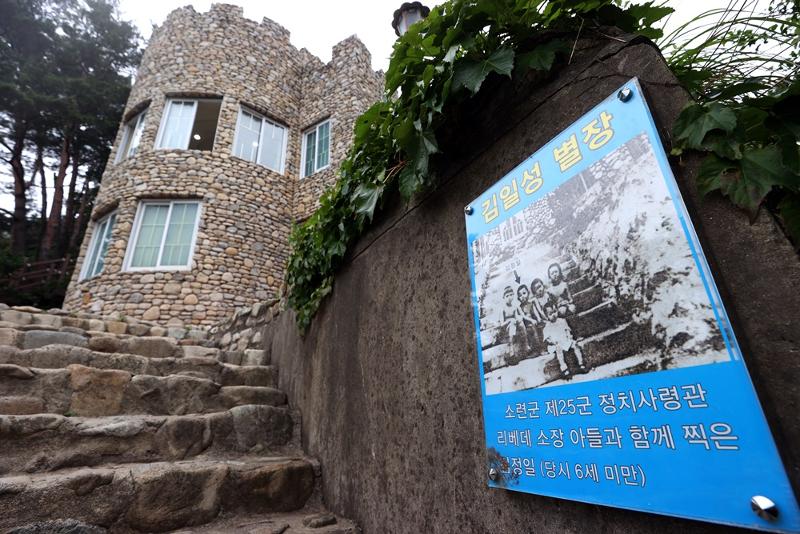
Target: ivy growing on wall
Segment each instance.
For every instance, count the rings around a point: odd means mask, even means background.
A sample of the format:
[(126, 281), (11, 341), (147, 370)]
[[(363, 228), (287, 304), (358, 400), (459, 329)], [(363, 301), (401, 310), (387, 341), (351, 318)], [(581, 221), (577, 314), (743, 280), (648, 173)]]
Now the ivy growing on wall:
[[(436, 179), (429, 162), (440, 150), (439, 136), (461, 103), (479, 93), (488, 75), (513, 76), (529, 69), (546, 72), (568, 62), (578, 36), (604, 36), (603, 27), (612, 26), (653, 39), (662, 38), (662, 32), (655, 25), (674, 10), (652, 2), (619, 5), (612, 0), (452, 0), (432, 9), (430, 15), (397, 40), (385, 78), (385, 98), (371, 107), (355, 123), (353, 146), (340, 167), (338, 182), (321, 197), (319, 209), (302, 224), (295, 227), (289, 239), (292, 250), (287, 269), (288, 304), (296, 310), (299, 327), (305, 328), (332, 287), (334, 275), (350, 247), (370, 224), (375, 213), (398, 191), (404, 200), (435, 185)], [(786, 149), (790, 133), (800, 139), (796, 126), (780, 109), (798, 95), (796, 85), (765, 94), (779, 85), (764, 79), (758, 87), (740, 86), (738, 92), (718, 75), (716, 68), (698, 62), (702, 55), (690, 51), (698, 39), (672, 35), (668, 44), (674, 48), (672, 67), (699, 100), (682, 114), (676, 129), (678, 139), (677, 150), (699, 149), (710, 153), (702, 170), (704, 190), (720, 189), (740, 205), (746, 195), (749, 208), (763, 200), (768, 183), (795, 193), (789, 174), (776, 170), (768, 182), (757, 178), (758, 186), (733, 184), (760, 165), (779, 151), (790, 164), (791, 150)], [(763, 125), (763, 141), (753, 142), (752, 124), (764, 116), (757, 113), (773, 114), (785, 127), (779, 131)], [(746, 103), (738, 97), (748, 92), (765, 92)], [(781, 208), (782, 213), (796, 212), (800, 221), (800, 206)], [(714, 96), (714, 83), (731, 90)], [(729, 142), (731, 132), (740, 132), (741, 142)], [(705, 48), (717, 44), (722, 38), (715, 36)], [(742, 49), (749, 49), (743, 34)], [(794, 170), (794, 184), (797, 180), (797, 166)]]

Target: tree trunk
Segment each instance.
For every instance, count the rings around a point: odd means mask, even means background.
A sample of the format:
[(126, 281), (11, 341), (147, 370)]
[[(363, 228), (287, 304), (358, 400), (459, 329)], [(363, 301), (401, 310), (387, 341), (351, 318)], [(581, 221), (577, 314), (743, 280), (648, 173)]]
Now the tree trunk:
[(27, 185), (25, 181), (25, 170), (22, 161), (22, 157), (27, 131), (27, 126), (24, 122), (16, 124), (13, 138), (14, 142), (11, 153), (10, 163), (14, 179), (14, 208), (11, 231), (11, 248), (13, 253), (24, 256), (26, 252), (27, 220)]
[(46, 182), (43, 159), (43, 146), (38, 143), (37, 148), (36, 159), (34, 165), (33, 170), (29, 184), (32, 186), (35, 178), (38, 172), (40, 178), (41, 200), (40, 213), (40, 217), (42, 224), (42, 228), (44, 228), (44, 222), (47, 217), (48, 200)]
[(71, 234), (68, 248), (68, 252), (75, 251), (73, 258), (77, 258), (78, 254), (78, 247), (81, 245), (79, 240), (84, 233), (85, 229), (90, 213), (91, 207), (89, 204), (89, 179), (85, 180), (82, 188), (81, 197), (73, 232)]
[(63, 200), (63, 185), (70, 159), (70, 138), (65, 134), (62, 143), (59, 165), (57, 173), (54, 178), (54, 192), (49, 217), (48, 217), (40, 251), (40, 259), (44, 260), (52, 258), (56, 243), (60, 233), (61, 215)]
[(77, 202), (76, 197), (76, 184), (79, 176), (80, 158), (79, 149), (76, 147), (73, 152), (72, 157), (72, 169), (66, 204), (66, 213), (59, 245), (60, 256), (64, 256), (69, 249), (69, 244), (71, 241), (71, 237), (75, 227), (75, 211)]

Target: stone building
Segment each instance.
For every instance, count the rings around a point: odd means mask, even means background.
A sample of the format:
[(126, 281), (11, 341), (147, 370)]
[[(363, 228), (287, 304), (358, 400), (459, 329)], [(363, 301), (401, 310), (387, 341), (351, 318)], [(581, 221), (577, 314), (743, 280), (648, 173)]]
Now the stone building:
[(242, 8), (215, 3), (207, 13), (197, 13), (190, 7), (178, 8), (154, 31), (136, 76), (65, 301), (67, 309), (202, 326), (214, 325), (235, 309), (275, 297), (279, 292), (289, 251), (287, 241), (293, 222), (309, 217), (323, 190), (335, 181), (335, 172), (350, 147), (354, 120), (382, 95), (382, 74), (372, 70), (368, 49), (354, 35), (334, 46), (329, 64), (290, 44), (289, 31), (267, 18), (258, 23), (244, 18)]

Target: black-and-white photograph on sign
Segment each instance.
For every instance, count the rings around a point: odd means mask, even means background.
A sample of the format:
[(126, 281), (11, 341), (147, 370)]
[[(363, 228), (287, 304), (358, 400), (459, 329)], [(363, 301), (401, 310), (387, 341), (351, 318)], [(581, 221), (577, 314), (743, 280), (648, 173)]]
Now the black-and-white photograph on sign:
[(730, 360), (724, 341), (657, 160), (646, 134), (637, 136), (472, 243), (486, 393), (491, 394), (705, 364)]

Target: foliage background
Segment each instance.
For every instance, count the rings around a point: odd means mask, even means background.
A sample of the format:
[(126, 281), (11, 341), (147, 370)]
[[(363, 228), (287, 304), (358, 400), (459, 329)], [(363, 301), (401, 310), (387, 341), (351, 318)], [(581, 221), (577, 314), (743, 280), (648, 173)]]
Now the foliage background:
[(131, 86), (132, 74), (141, 57), (141, 40), (131, 23), (120, 20), (115, 0), (0, 0), (0, 157), (5, 171), (13, 177), (14, 211), (0, 210), (0, 301), (12, 304), (33, 304), (46, 307), (60, 305), (70, 273), (28, 292), (20, 292), (9, 275), (23, 265), (32, 262), (65, 259), (68, 268), (76, 255), (87, 225), (94, 197), (108, 157)]

